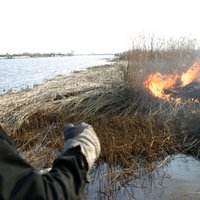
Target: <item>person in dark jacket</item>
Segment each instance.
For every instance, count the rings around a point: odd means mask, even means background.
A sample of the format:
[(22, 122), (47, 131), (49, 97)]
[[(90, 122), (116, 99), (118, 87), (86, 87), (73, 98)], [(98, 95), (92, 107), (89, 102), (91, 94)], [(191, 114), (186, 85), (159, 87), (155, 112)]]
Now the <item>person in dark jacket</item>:
[(87, 175), (98, 157), (100, 153), (100, 145), (99, 140), (92, 126), (85, 123), (82, 123), (76, 126), (69, 124), (64, 128), (64, 139), (65, 141), (63, 150), (61, 154), (54, 162), (50, 171), (46, 173), (42, 174), (37, 171), (19, 156), (15, 146), (0, 126), (0, 200), (16, 199), (19, 200), (36, 199), (41, 200), (45, 199), (49, 200), (70, 199), (81, 199), (84, 195), (84, 188), (87, 181)]

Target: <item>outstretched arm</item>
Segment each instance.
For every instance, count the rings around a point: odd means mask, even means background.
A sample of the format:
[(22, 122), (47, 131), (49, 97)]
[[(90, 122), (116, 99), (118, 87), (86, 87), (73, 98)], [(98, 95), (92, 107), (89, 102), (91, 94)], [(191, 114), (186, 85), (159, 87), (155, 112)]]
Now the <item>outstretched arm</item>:
[[(65, 135), (68, 139), (70, 143), (68, 145), (66, 140), (65, 143), (65, 148), (62, 153), (60, 157), (54, 161), (52, 169), (50, 172), (42, 175), (36, 171), (19, 156), (17, 152), (11, 144), (7, 140), (4, 136), (6, 134), (0, 129), (0, 199), (49, 199), (47, 200), (56, 199), (81, 199), (81, 197), (84, 193), (84, 188), (86, 181), (87, 173), (93, 163), (98, 156), (100, 152), (100, 147), (98, 152), (92, 162), (88, 163), (87, 150), (92, 151), (90, 142), (86, 141), (86, 146), (80, 142), (80, 138), (84, 138), (89, 139), (91, 132), (88, 136), (88, 125), (84, 124), (84, 128), (81, 128), (81, 132), (78, 132), (82, 125), (79, 125), (79, 129), (75, 127), (68, 129)], [(96, 142), (99, 144), (95, 132)], [(73, 140), (75, 143), (74, 145)]]

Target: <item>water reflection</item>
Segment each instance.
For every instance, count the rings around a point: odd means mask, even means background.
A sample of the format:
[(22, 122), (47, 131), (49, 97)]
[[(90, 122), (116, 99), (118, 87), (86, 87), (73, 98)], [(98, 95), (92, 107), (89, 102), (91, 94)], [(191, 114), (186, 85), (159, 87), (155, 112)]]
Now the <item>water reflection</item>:
[[(108, 166), (105, 164), (100, 166), (100, 170), (95, 170), (96, 174), (93, 174), (94, 181), (89, 184), (87, 192), (88, 192), (88, 199), (127, 199), (150, 200), (156, 200), (183, 199), (200, 200), (200, 161), (192, 157), (179, 154), (170, 158), (169, 162), (163, 166), (158, 163), (159, 168), (151, 172), (143, 172), (142, 175), (131, 178), (124, 183), (124, 181), (119, 181), (117, 173), (120, 170), (116, 168), (115, 179), (109, 178), (108, 173)], [(107, 183), (110, 182), (110, 184)]]

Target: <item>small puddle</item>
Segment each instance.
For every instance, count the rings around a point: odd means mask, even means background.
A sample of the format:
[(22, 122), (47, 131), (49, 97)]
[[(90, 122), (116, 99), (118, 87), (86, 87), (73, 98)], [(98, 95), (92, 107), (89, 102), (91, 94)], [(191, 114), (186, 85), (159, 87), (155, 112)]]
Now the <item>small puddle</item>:
[(127, 181), (126, 185), (121, 184), (116, 175), (115, 182), (111, 187), (109, 183), (108, 185), (109, 180), (108, 175), (106, 175), (108, 166), (105, 164), (100, 165), (100, 170), (96, 170), (96, 174), (93, 174), (94, 180), (89, 185), (87, 189), (87, 199), (125, 199), (148, 200), (160, 200), (179, 199), (184, 200), (188, 199), (193, 200), (200, 200), (200, 161), (191, 156), (187, 156), (182, 154), (179, 154), (172, 157), (168, 163), (156, 170), (152, 172), (146, 172), (136, 178)]

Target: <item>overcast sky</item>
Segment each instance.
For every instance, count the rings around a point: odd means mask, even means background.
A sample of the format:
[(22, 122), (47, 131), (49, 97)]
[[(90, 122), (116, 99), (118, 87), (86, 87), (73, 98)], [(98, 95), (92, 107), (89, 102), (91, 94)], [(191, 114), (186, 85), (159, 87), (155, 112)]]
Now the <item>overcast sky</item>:
[(142, 33), (147, 35), (154, 34), (158, 36), (167, 37), (172, 36), (177, 37), (187, 35), (200, 39), (200, 1), (196, 0), (0, 0), (0, 53), (47, 52), (61, 52), (66, 53), (72, 50), (76, 53), (112, 53), (124, 51), (130, 48), (132, 39)]

